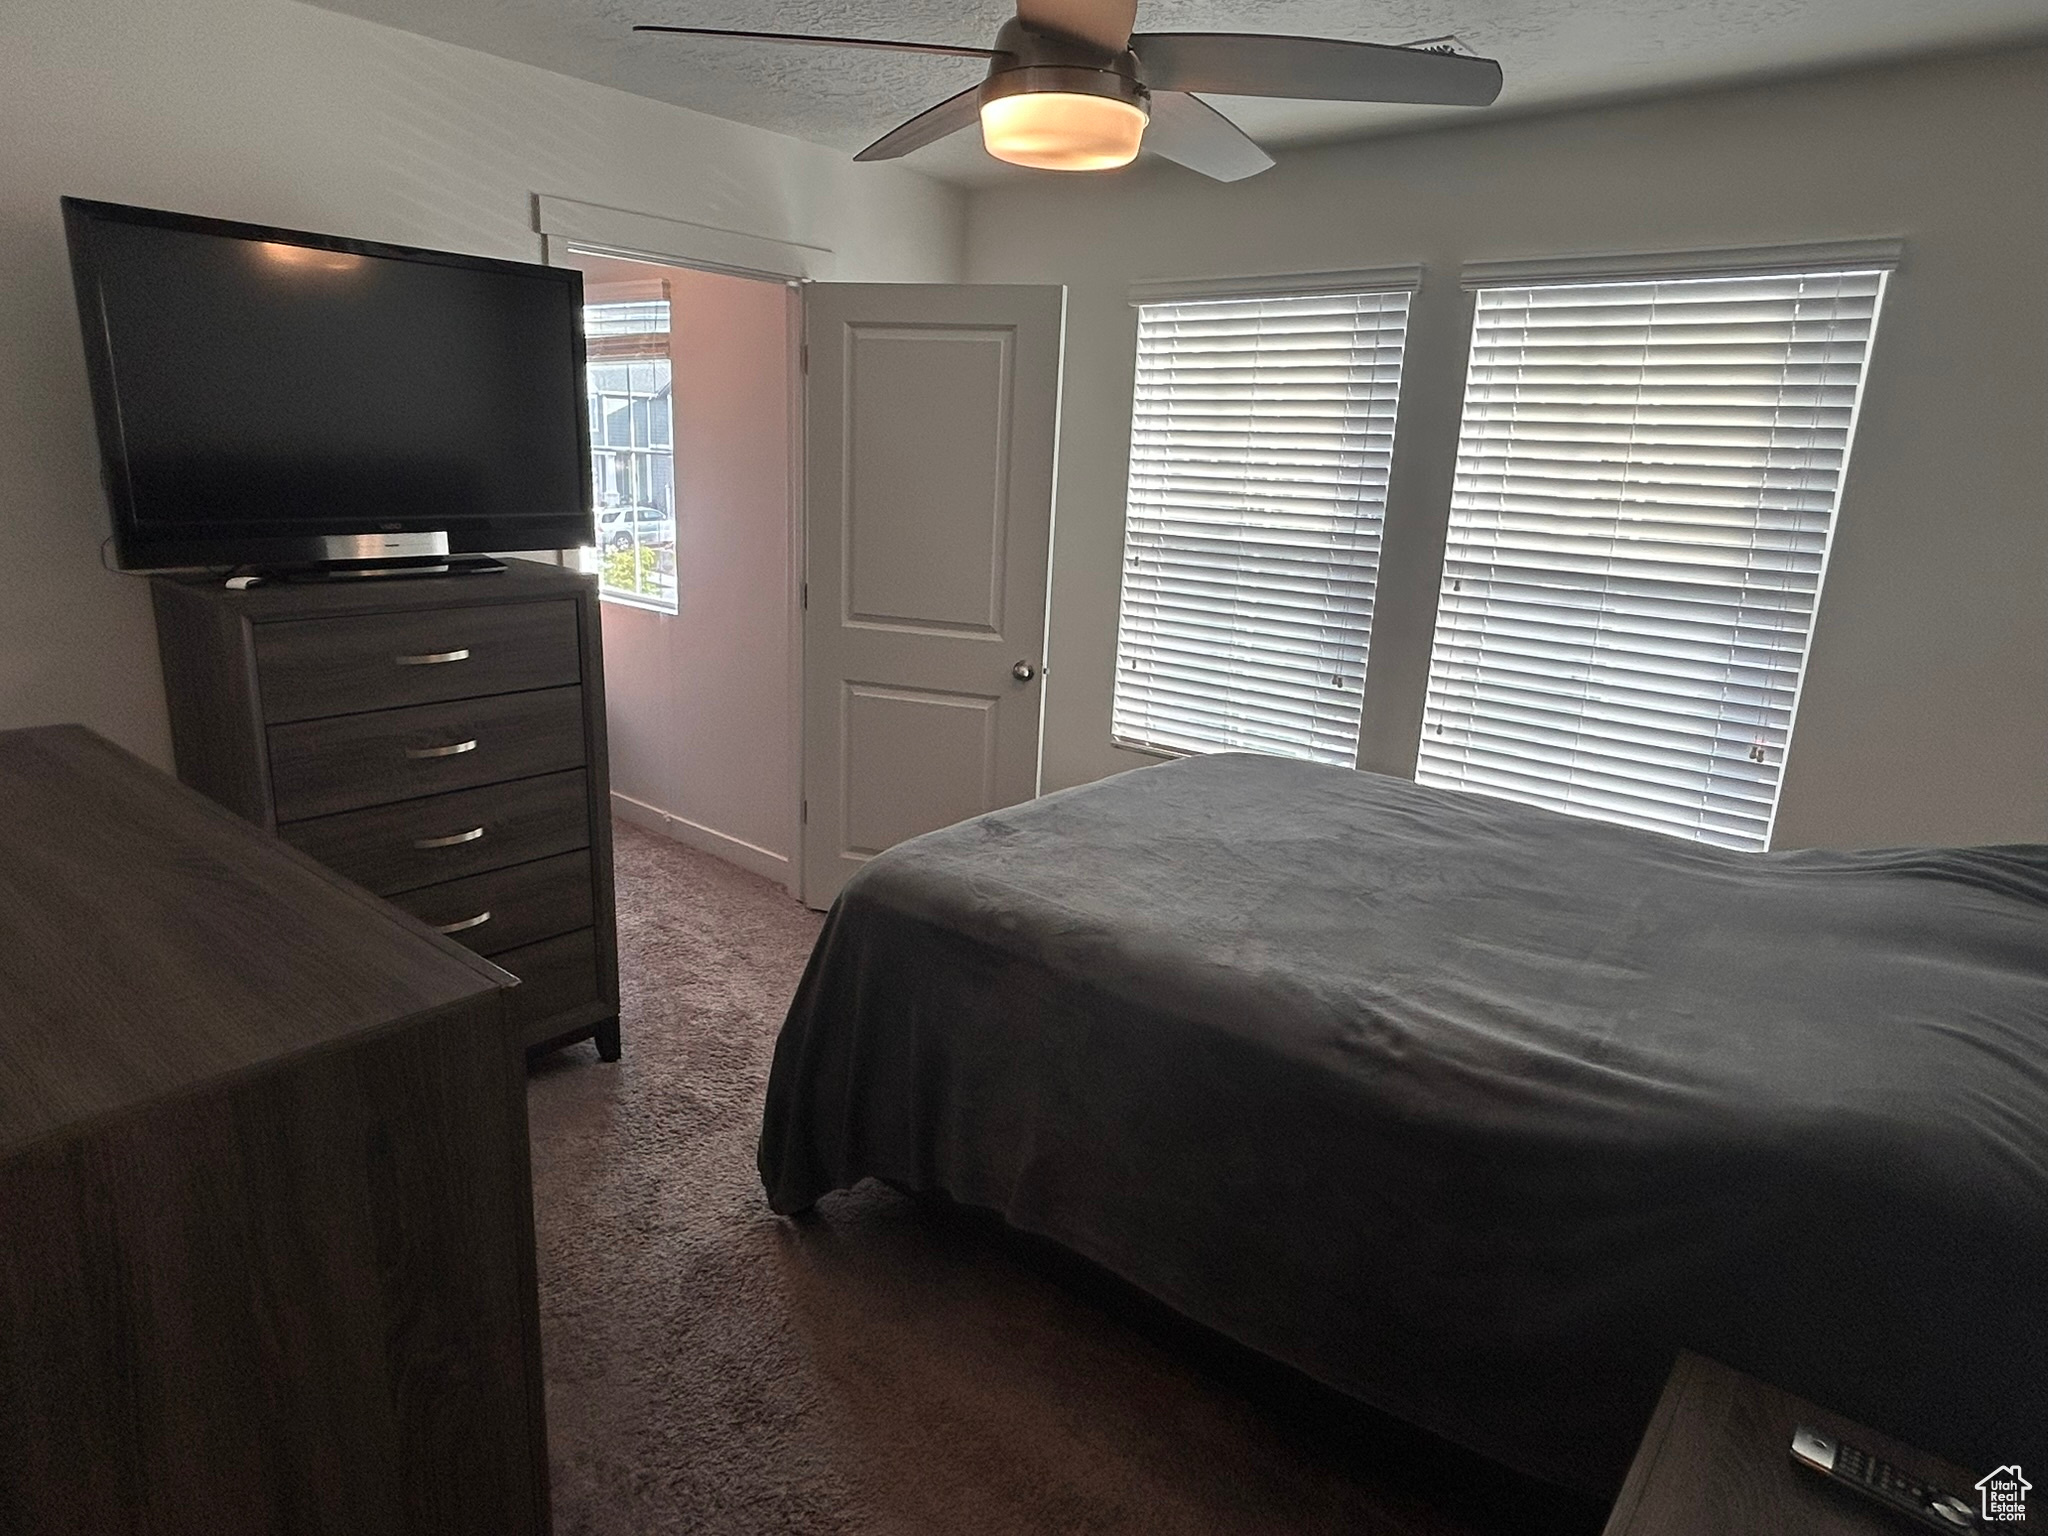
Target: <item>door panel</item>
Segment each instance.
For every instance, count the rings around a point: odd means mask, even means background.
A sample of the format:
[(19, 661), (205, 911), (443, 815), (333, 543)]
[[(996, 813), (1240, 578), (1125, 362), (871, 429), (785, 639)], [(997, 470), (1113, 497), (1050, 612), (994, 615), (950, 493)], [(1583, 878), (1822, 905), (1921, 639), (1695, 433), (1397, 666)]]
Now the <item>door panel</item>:
[(898, 841), (1036, 795), (1042, 711), (1042, 667), (1064, 300), (1061, 288), (899, 285), (814, 285), (806, 289), (806, 530), (804, 899), (824, 907), (862, 862)]
[(1014, 347), (1010, 331), (981, 329), (915, 331), (854, 323), (846, 328), (847, 480), (844, 510), (846, 622), (995, 634), (1001, 632), (1008, 493), (1006, 470)]
[(975, 815), (997, 803), (997, 714), (1001, 698), (958, 696), (850, 683), (843, 718), (847, 737), (842, 754), (841, 795), (845, 821), (844, 852), (867, 858), (908, 837)]

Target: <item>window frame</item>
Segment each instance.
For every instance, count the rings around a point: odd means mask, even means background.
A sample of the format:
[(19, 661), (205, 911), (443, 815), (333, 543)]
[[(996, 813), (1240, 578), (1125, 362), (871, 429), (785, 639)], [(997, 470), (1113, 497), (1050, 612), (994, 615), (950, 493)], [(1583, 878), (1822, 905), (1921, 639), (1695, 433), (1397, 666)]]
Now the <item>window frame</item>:
[[(595, 480), (601, 462), (608, 465), (623, 457), (638, 466), (666, 457), (669, 467), (671, 539), (676, 536), (680, 513), (673, 406), (673, 298), (666, 278), (644, 284), (609, 285), (614, 291), (598, 296), (585, 294), (586, 358), (585, 397), (591, 408), (591, 474)], [(594, 522), (597, 540), (590, 564), (597, 581), (600, 599), (671, 616), (680, 612), (680, 570), (671, 573), (669, 593), (614, 586), (605, 579), (605, 563), (614, 553), (605, 540), (603, 518), (613, 507), (603, 502), (604, 489), (594, 488)], [(588, 329), (591, 311), (605, 309), (645, 309), (650, 322), (658, 308), (661, 322), (593, 332)], [(643, 363), (667, 369), (670, 381), (645, 392), (633, 388), (632, 370)], [(616, 367), (628, 370), (624, 391), (605, 388), (599, 382), (597, 370)], [(653, 402), (666, 401), (667, 445), (655, 442)], [(623, 413), (627, 443), (611, 442), (613, 416)], [(639, 537), (640, 520), (634, 519), (631, 552), (637, 557), (645, 547)], [(651, 499), (629, 499), (624, 506), (655, 505)], [(636, 430), (635, 414), (648, 429), (644, 434)], [(630, 477), (638, 483), (641, 471), (637, 467)], [(670, 560), (678, 554), (671, 544)]]
[[(1386, 469), (1378, 482), (1368, 605), (1376, 595), (1388, 489), (1398, 445), (1402, 386), (1405, 382), (1415, 295), (1422, 285), (1423, 269), (1416, 265), (1328, 272), (1300, 272), (1203, 279), (1150, 280), (1132, 284), (1127, 297), (1141, 328), (1132, 341), (1131, 426), (1120, 537), (1118, 607), (1113, 645), (1109, 740), (1114, 749), (1160, 760), (1225, 751), (1263, 750), (1257, 746), (1225, 743), (1183, 748), (1120, 730), (1125, 675), (1131, 648), (1132, 525), (1140, 460), (1138, 437), (1144, 410), (1143, 310), (1163, 305), (1399, 295), (1402, 299), (1399, 360), (1385, 415), (1390, 422)], [(1366, 669), (1369, 658), (1371, 615), (1367, 612), (1358, 645), (1358, 676), (1348, 690), (1362, 715)], [(1360, 745), (1358, 726), (1353, 724), (1350, 765), (1355, 766)], [(1296, 752), (1305, 760), (1325, 760)]]
[[(1896, 240), (1860, 240), (1815, 244), (1648, 255), (1535, 259), (1468, 264), (1461, 285), (1474, 294), (1451, 502), (1446, 509), (1446, 545), (1420, 717), (1415, 776), (1420, 782), (1498, 796), (1513, 803), (1536, 803), (1507, 789), (1486, 790), (1426, 777), (1431, 713), (1438, 708), (1440, 671), (1446, 633), (1443, 600), (1452, 587), (1452, 564), (1458, 552), (1459, 482), (1466, 472), (1481, 332), (1480, 291), (1763, 278), (1812, 280), (1834, 275), (1875, 274), (1871, 313), (1861, 350), (1829, 504), (1791, 687), (1778, 693), (1785, 700), (1785, 725), (1758, 850), (1772, 848), (1824, 595), (1827, 571), (1844, 506), (1862, 411), (1867, 397), (1880, 327), (1895, 301), (1889, 280), (1903, 263), (1904, 244)], [(1700, 817), (1689, 832), (1676, 825), (1653, 828), (1707, 846), (1752, 846), (1727, 832), (1710, 837), (1704, 799)], [(1585, 808), (1569, 811), (1611, 824), (1641, 826), (1654, 818), (1640, 816), (1631, 822)], [(1672, 459), (1677, 470), (1700, 472), (1705, 457)], [(1757, 528), (1753, 528), (1746, 572), (1757, 570)], [(1558, 803), (1573, 791), (1573, 778), (1557, 779)], [(1641, 648), (1614, 654), (1656, 660), (1659, 653)], [(1729, 620), (1730, 635), (1738, 640), (1745, 632), (1740, 617)], [(1614, 426), (1634, 432), (1640, 424), (1633, 418)], [(1511, 464), (1513, 449), (1489, 455)], [(1623, 750), (1640, 752), (1641, 741), (1629, 740)], [(1766, 465), (1774, 448), (1767, 445), (1758, 455)], [(1533, 757), (1526, 777), (1541, 777)], [(1712, 754), (1705, 754), (1710, 788), (1712, 783)], [(1690, 700), (1692, 695), (1671, 690), (1673, 700)], [(1795, 365), (1784, 364), (1779, 389)], [(1759, 486), (1758, 527), (1765, 515)]]

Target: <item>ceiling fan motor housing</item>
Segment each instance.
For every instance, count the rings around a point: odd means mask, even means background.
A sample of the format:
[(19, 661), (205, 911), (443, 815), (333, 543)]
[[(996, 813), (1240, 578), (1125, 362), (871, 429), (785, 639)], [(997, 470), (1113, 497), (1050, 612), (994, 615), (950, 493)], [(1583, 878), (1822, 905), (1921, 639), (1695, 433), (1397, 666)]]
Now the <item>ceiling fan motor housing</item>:
[(1136, 56), (1128, 50), (1113, 54), (1083, 41), (1032, 30), (1013, 17), (997, 33), (989, 75), (981, 87), (980, 99), (983, 104), (1013, 96), (1046, 93), (1094, 96), (1114, 100), (1149, 114), (1150, 96), (1137, 74)]

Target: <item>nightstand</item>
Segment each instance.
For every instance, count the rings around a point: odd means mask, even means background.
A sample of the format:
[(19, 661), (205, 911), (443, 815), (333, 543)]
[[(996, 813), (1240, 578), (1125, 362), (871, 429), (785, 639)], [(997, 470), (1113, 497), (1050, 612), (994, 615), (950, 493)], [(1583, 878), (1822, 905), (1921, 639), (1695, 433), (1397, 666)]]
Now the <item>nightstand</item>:
[[(1909, 1475), (1932, 1482), (1973, 1501), (1975, 1476), (1714, 1361), (1686, 1352), (1678, 1357), (1605, 1529), (1605, 1536), (1904, 1536), (1926, 1528), (1864, 1500), (1793, 1463), (1788, 1452), (1795, 1427), (1808, 1424), (1891, 1462)], [(1988, 1527), (2001, 1533), (2039, 1528), (2034, 1521)]]

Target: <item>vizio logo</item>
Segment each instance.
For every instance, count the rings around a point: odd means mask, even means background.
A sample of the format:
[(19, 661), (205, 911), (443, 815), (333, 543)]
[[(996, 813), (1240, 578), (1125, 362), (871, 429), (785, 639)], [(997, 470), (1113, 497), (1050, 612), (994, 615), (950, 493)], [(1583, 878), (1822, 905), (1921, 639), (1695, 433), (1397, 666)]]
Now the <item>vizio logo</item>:
[(1997, 1468), (1974, 1484), (1980, 1494), (1982, 1518), (1987, 1522), (2020, 1522), (2026, 1519), (2025, 1499), (2032, 1486), (2024, 1477), (2020, 1466), (2016, 1463)]

